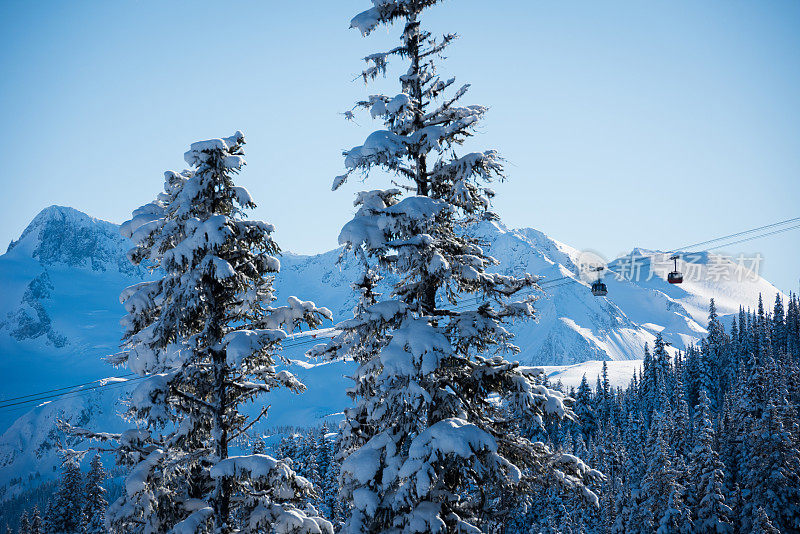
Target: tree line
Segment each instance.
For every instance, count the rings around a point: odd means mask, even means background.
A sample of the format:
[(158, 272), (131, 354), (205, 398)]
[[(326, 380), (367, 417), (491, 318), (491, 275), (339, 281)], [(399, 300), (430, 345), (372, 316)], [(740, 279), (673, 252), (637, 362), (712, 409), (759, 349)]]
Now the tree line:
[[(90, 463), (88, 472), (82, 473), (78, 464), (72, 461), (65, 462), (56, 484), (45, 495), (41, 494), (33, 496), (38, 503), (27, 509), (23, 510), (19, 516), (14, 518), (16, 527), (6, 524), (5, 528), (7, 534), (15, 532), (19, 534), (99, 534), (107, 532), (105, 524), (105, 513), (108, 505), (106, 484), (109, 474), (103, 466), (100, 455), (95, 455)], [(44, 504), (44, 509), (40, 510), (40, 504)], [(10, 511), (10, 507), (4, 507), (6, 511)]]

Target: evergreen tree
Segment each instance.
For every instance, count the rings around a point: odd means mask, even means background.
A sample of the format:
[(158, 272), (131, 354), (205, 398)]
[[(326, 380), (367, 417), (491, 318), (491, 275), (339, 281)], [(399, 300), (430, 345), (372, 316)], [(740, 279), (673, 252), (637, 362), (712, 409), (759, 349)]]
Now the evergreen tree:
[[(648, 425), (650, 421), (650, 416), (654, 407), (654, 402), (651, 400), (657, 395), (657, 386), (656, 375), (653, 364), (653, 359), (647, 342), (644, 346), (643, 364), (639, 384), (642, 400), (640, 407), (646, 416), (646, 421)], [(636, 380), (635, 372), (632, 380)]]
[(739, 355), (740, 351), (739, 342), (739, 328), (736, 315), (731, 320), (731, 329), (730, 340), (726, 348), (727, 352), (726, 359), (726, 367), (723, 371), (723, 383), (725, 387), (720, 391), (722, 398), (728, 392), (727, 388), (733, 384), (740, 359)]
[[(359, 362), (350, 393), (356, 404), (347, 410), (340, 443), (342, 499), (353, 506), (343, 532), (419, 532), (488, 529), (509, 514), (503, 488), (517, 486), (520, 492), (531, 477), (552, 477), (596, 499), (583, 482), (597, 474), (576, 458), (557, 455), (544, 445), (523, 437), (520, 421), (536, 421), (569, 415), (563, 395), (543, 385), (501, 354), (515, 351), (504, 321), (533, 317), (532, 296), (516, 299), (516, 293), (537, 288), (535, 276), (514, 277), (488, 272), (497, 262), (482, 249), (474, 223), (497, 218), (487, 210), (493, 193), (486, 184), (504, 175), (500, 157), (492, 150), (457, 156), (454, 149), (470, 136), (487, 108), (458, 105), (468, 85), (445, 97), (454, 80), (441, 80), (436, 74), (436, 60), (456, 36), (449, 34), (438, 40), (421, 27), (423, 12), (439, 0), (380, 0), (350, 23), (366, 36), (379, 26), (399, 22), (404, 26), (399, 47), (366, 56), (365, 82), (385, 73), (389, 59), (405, 60), (409, 67), (400, 78), (400, 94), (375, 95), (357, 105), (383, 120), (385, 128), (371, 133), (363, 144), (345, 152), (346, 173), (333, 181), (335, 190), (353, 174), (381, 167), (405, 181), (399, 188), (358, 193), (355, 218), (344, 226), (338, 239), (364, 263), (364, 275), (353, 284), (360, 297), (354, 318), (338, 325), (342, 333), (316, 355), (347, 356)], [(389, 295), (376, 295), (374, 285), (389, 273), (397, 273), (400, 279)], [(478, 295), (485, 303), (468, 310)]]
[(691, 345), (686, 349), (685, 362), (683, 367), (684, 373), (683, 377), (689, 404), (693, 406), (697, 405), (699, 397), (699, 393), (702, 387), (700, 382), (699, 359), (699, 355), (695, 346)]
[(266, 451), (266, 446), (264, 442), (264, 436), (260, 436), (253, 440), (252, 444), (251, 453), (254, 454), (264, 454)]
[(584, 375), (577, 391), (573, 410), (577, 419), (579, 427), (585, 439), (588, 439), (594, 435), (597, 428), (596, 416), (597, 416), (594, 405), (592, 392), (585, 374)]
[(330, 515), (329, 516), (334, 523), (339, 529), (347, 511), (344, 504), (339, 498), (339, 486), (340, 464), (333, 456), (335, 446), (335, 442), (329, 442), (325, 444), (331, 457), (331, 461), (326, 472), (324, 491), (324, 495), (325, 505)]
[(297, 459), (300, 457), (298, 443), (299, 445), (300, 435), (293, 432), (292, 434), (281, 439), (276, 452), (279, 458), (283, 459), (287, 462), (290, 463), (293, 469), (298, 470), (298, 464)]
[(319, 487), (321, 481), (320, 468), (318, 461), (318, 442), (316, 432), (312, 429), (307, 432), (304, 438), (304, 449), (305, 453), (304, 458), (306, 478), (310, 480), (315, 487)]
[(27, 512), (23, 512), (20, 518), (18, 532), (20, 534), (30, 534), (30, 521)]
[(781, 531), (775, 527), (763, 508), (760, 507), (755, 510), (755, 516), (753, 520), (752, 534), (781, 534)]
[(92, 459), (90, 466), (90, 470), (86, 477), (85, 490), (85, 503), (83, 511), (83, 522), (81, 530), (83, 534), (102, 534), (106, 532), (105, 523), (105, 514), (108, 504), (105, 498), (106, 489), (102, 486), (107, 476), (99, 455), (95, 455)]
[(43, 526), (43, 534), (54, 534), (57, 532), (53, 526), (53, 522), (57, 515), (56, 506), (56, 499), (52, 496), (47, 502), (47, 504), (42, 522)]
[(634, 515), (633, 527), (638, 532), (654, 532), (659, 528), (662, 519), (669, 509), (671, 496), (678, 486), (678, 473), (674, 467), (669, 442), (669, 437), (672, 431), (669, 416), (657, 412), (654, 416), (654, 422), (647, 441), (648, 461), (641, 484), (639, 496), (639, 506)]
[(756, 362), (759, 366), (764, 364), (764, 356), (769, 352), (770, 346), (769, 333), (770, 331), (768, 321), (763, 303), (762, 295), (759, 294), (757, 313), (755, 319), (755, 326), (753, 330), (754, 336), (754, 341), (753, 352), (757, 358)]
[(672, 482), (666, 509), (662, 516), (656, 534), (689, 534), (694, 532), (691, 518), (691, 514), (684, 501), (683, 496), (684, 491), (681, 485), (674, 481)]
[(63, 470), (59, 479), (58, 489), (53, 498), (53, 505), (47, 526), (51, 532), (64, 533), (77, 533), (83, 523), (83, 505), (84, 501), (83, 486), (83, 479), (78, 462), (71, 460), (66, 460), (63, 466)]
[(739, 319), (738, 323), (740, 327), (738, 343), (736, 344), (744, 350), (745, 343), (747, 336), (746, 331), (747, 315), (745, 312), (744, 307), (740, 305), (739, 309), (739, 313), (738, 317)]
[(776, 296), (773, 311), (771, 329), (772, 327), (771, 337), (779, 353), (784, 353), (787, 348), (787, 335), (784, 312), (783, 302), (779, 293)]
[(795, 360), (800, 360), (800, 302), (796, 294), (790, 296), (787, 314), (786, 323), (787, 353), (795, 358)]
[(659, 410), (665, 407), (664, 399), (668, 397), (672, 385), (670, 380), (672, 373), (670, 362), (670, 357), (666, 349), (667, 344), (659, 332), (654, 343), (653, 356), (653, 362), (654, 380), (656, 385), (654, 393), (655, 399), (655, 405)]
[[(783, 414), (786, 407), (783, 403), (783, 398), (775, 399), (770, 397), (759, 421), (753, 427), (746, 442), (749, 453), (745, 466), (746, 472), (743, 482), (748, 492), (746, 496), (746, 505), (743, 511), (749, 518), (761, 513), (756, 509), (763, 509), (775, 527), (784, 532), (800, 532), (800, 448), (796, 434), (784, 427)], [(798, 426), (794, 415), (794, 431)]]
[(674, 422), (671, 443), (672, 448), (680, 455), (685, 455), (691, 448), (691, 424), (685, 390), (680, 372), (676, 372), (675, 385), (673, 392), (672, 406), (675, 406), (672, 412), (672, 418)]
[(709, 397), (703, 389), (700, 396), (700, 403), (697, 409), (697, 435), (696, 444), (690, 455), (690, 471), (696, 490), (695, 497), (693, 502), (696, 531), (700, 533), (712, 533), (721, 534), (734, 531), (731, 519), (733, 512), (726, 502), (724, 494), (724, 466), (714, 448), (715, 434), (711, 419), (711, 405)]
[(697, 376), (697, 392), (705, 391), (714, 407), (717, 407), (718, 387), (718, 380), (713, 371), (720, 365), (720, 357), (721, 345), (713, 345), (710, 339), (706, 338), (702, 343), (698, 357)]
[(192, 170), (165, 173), (165, 190), (152, 202), (136, 210), (121, 230), (136, 246), (128, 255), (133, 262), (158, 270), (159, 278), (127, 288), (121, 297), (127, 312), (122, 352), (113, 363), (125, 364), (142, 379), (132, 396), (129, 416), (145, 424), (116, 436), (88, 434), (96, 438), (116, 440), (119, 463), (130, 467), (123, 495), (108, 510), (107, 521), (110, 527), (127, 532), (166, 532), (170, 530), (227, 533), (243, 527), (249, 530), (291, 529), (295, 532), (331, 531), (331, 525), (312, 510), (304, 511), (312, 486), (282, 462), (266, 455), (229, 456), (229, 445), (256, 423), (241, 412), (241, 405), (274, 388), (283, 387), (300, 392), (304, 387), (288, 370), (276, 370), (277, 350), (286, 333), (306, 324), (315, 328), (330, 312), (290, 296), (287, 306), (274, 307), (273, 279), (279, 269), (278, 246), (271, 237), (274, 227), (264, 222), (246, 220), (244, 210), (256, 206), (247, 191), (232, 181), (244, 164), (242, 133), (230, 137), (194, 143), (184, 157)]
[(670, 359), (666, 349), (666, 344), (659, 332), (656, 337), (652, 354), (651, 354), (646, 344), (641, 381), (642, 393), (642, 407), (645, 418), (645, 423), (649, 426), (654, 411), (663, 411), (669, 402), (669, 392), (671, 388), (669, 383), (670, 369)]
[(320, 506), (332, 521), (337, 507), (336, 502), (338, 499), (338, 475), (333, 465), (334, 462), (330, 442), (327, 436), (329, 434), (327, 426), (323, 425), (317, 432), (315, 445), (319, 482), (317, 486)]
[(38, 507), (34, 507), (32, 512), (28, 534), (44, 534), (44, 525)]
[(609, 379), (607, 362), (603, 360), (601, 374), (598, 378), (598, 391), (600, 399), (598, 406), (598, 414), (601, 421), (607, 421), (611, 415), (611, 388)]

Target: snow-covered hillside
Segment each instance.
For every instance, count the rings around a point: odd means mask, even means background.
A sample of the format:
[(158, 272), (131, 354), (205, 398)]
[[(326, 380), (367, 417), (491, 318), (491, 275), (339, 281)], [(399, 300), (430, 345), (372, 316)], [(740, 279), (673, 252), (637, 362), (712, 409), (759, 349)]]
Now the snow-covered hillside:
[[(735, 264), (721, 265), (718, 259), (704, 254), (692, 261), (693, 277), (680, 286), (667, 284), (665, 271), (656, 269), (656, 276), (632, 281), (607, 274), (608, 297), (593, 297), (580, 274), (581, 252), (532, 229), (510, 230), (500, 224), (485, 222), (473, 229), (500, 262), (501, 272), (519, 274), (527, 272), (544, 276), (546, 290), (538, 301), (539, 321), (515, 325), (516, 342), (522, 350), (515, 358), (527, 365), (546, 365), (552, 380), (560, 378), (567, 385), (577, 385), (584, 371), (592, 381), (599, 371), (601, 360), (617, 360), (610, 368), (619, 385), (626, 384), (638, 362), (644, 342), (652, 342), (658, 332), (680, 349), (702, 334), (708, 300), (714, 296), (721, 314), (735, 313), (740, 303), (753, 304), (760, 292), (772, 299), (777, 289), (763, 279), (737, 276)], [(148, 275), (127, 262), (127, 243), (119, 234), (117, 225), (92, 218), (74, 209), (53, 206), (42, 211), (0, 259), (0, 369), (2, 384), (0, 400), (127, 372), (110, 367), (101, 357), (116, 352), (120, 335), (119, 319), (124, 312), (117, 298), (122, 289)], [(113, 431), (123, 428), (118, 416), (126, 393), (133, 389), (133, 384), (121, 383), (86, 394), (68, 396), (36, 408), (26, 403), (0, 409), (0, 495), (12, 483), (25, 482), (29, 476), (49, 476), (58, 462), (55, 445), (60, 437), (55, 427), (56, 418), (66, 418), (79, 425)], [(270, 398), (271, 410), (265, 427), (312, 424), (341, 411), (348, 401), (343, 393), (352, 364), (341, 362), (306, 362), (302, 353), (311, 345), (297, 340), (289, 355), (298, 361), (293, 370), (310, 388), (300, 397), (284, 391)], [(277, 283), (279, 302), (294, 294), (309, 296), (334, 312), (334, 321), (349, 317), (355, 302), (349, 287), (359, 267), (337, 249), (311, 257), (284, 253)], [(637, 248), (627, 260), (655, 255)], [(612, 268), (622, 273), (625, 257), (612, 264)], [(729, 276), (717, 276), (727, 268)]]

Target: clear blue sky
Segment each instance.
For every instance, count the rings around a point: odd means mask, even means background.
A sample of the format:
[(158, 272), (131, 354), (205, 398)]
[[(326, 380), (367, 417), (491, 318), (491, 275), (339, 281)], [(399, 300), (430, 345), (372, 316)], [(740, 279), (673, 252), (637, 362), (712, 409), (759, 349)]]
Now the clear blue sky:
[[(637, 246), (667, 249), (800, 214), (800, 2), (750, 1), (575, 2), (450, 0), (435, 9), (425, 23), (435, 32), (456, 31), (462, 38), (452, 47), (442, 73), (473, 85), (465, 101), (492, 107), (472, 146), (498, 149), (507, 158), (510, 181), (497, 187), (496, 209), (510, 227), (531, 226), (575, 247), (595, 249), (611, 257)], [(163, 170), (183, 168), (182, 155), (191, 141), (245, 132), (248, 166), (239, 179), (260, 204), (255, 216), (276, 223), (282, 248), (308, 254), (334, 248), (339, 228), (350, 217), (355, 190), (383, 186), (380, 179), (365, 186), (357, 181), (332, 194), (331, 179), (342, 171), (341, 150), (361, 143), (374, 124), (364, 116), (352, 125), (339, 114), (372, 91), (397, 91), (395, 77), (368, 89), (356, 78), (364, 55), (391, 46), (400, 29), (382, 30), (366, 39), (347, 27), (350, 17), (369, 6), (366, 0), (283, 2), (165, 2), (157, 1), (38, 2), (0, 1), (0, 246), (5, 247), (41, 208), (51, 204), (68, 205), (117, 223), (160, 190)], [(785, 290), (797, 290), (800, 271), (800, 231), (731, 249), (764, 254), (764, 275)]]

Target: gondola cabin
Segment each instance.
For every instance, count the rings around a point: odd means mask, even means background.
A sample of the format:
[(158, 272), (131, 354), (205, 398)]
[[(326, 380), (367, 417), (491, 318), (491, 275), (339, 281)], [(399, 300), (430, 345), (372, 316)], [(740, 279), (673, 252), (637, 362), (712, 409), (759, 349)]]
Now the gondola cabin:
[(677, 255), (675, 255), (670, 258), (674, 261), (674, 270), (668, 273), (667, 280), (670, 284), (679, 284), (683, 282), (683, 274), (677, 270), (677, 259), (680, 257)]
[(679, 284), (683, 282), (683, 277), (682, 273), (677, 271), (675, 271), (668, 273), (667, 281), (671, 284)]
[(590, 267), (590, 270), (596, 272), (598, 277), (591, 285), (591, 291), (594, 296), (605, 296), (608, 292), (606, 284), (603, 283), (601, 279), (602, 274), (601, 273), (605, 268), (605, 266), (601, 265), (594, 267)]
[(592, 283), (591, 287), (591, 291), (594, 296), (604, 296), (608, 294), (606, 284), (599, 280)]

